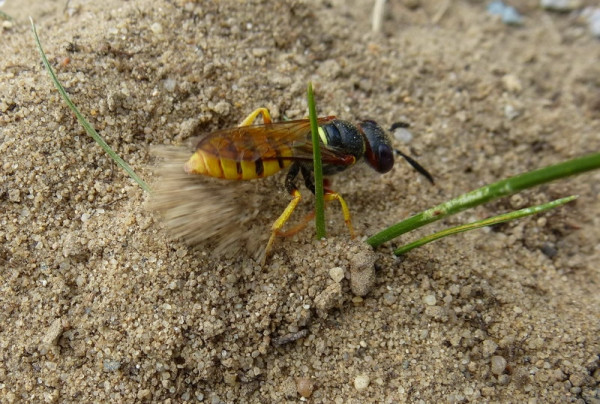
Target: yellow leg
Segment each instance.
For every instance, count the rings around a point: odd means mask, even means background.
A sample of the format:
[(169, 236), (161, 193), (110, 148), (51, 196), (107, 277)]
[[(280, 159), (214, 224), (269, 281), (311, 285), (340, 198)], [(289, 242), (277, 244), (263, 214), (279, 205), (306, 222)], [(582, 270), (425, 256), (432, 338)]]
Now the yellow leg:
[(315, 216), (315, 212), (313, 209), (313, 211), (307, 214), (302, 220), (302, 221), (285, 231), (280, 231), (279, 230), (278, 235), (282, 237), (290, 237), (296, 234), (305, 228), (309, 223), (309, 222), (313, 220)]
[(341, 206), (342, 211), (345, 222), (348, 228), (352, 238), (355, 238), (355, 234), (351, 222), (350, 211), (345, 201), (339, 193), (331, 191), (326, 191), (324, 196), (324, 200), (326, 201), (338, 200)]
[[(345, 221), (353, 238), (356, 237), (351, 224), (349, 209), (346, 203), (342, 197), (338, 194), (334, 192), (328, 191), (324, 196), (326, 204), (332, 200), (337, 200), (340, 202)], [(279, 231), (277, 235), (284, 237), (289, 237), (294, 235), (305, 228), (308, 224), (315, 216), (315, 212), (313, 211), (303, 218), (302, 221), (291, 228), (285, 231)]]
[(262, 115), (264, 124), (269, 124), (273, 121), (271, 119), (270, 114), (267, 108), (262, 107), (256, 109), (241, 122), (239, 126), (249, 126), (256, 120), (259, 115)]
[(278, 234), (280, 230), (285, 224), (288, 220), (299, 203), (301, 199), (301, 193), (297, 190), (293, 190), (292, 195), (293, 199), (291, 200), (286, 208), (280, 216), (273, 224), (271, 228), (271, 235), (267, 245), (265, 249), (264, 255), (262, 260), (262, 264), (264, 265), (267, 257)]

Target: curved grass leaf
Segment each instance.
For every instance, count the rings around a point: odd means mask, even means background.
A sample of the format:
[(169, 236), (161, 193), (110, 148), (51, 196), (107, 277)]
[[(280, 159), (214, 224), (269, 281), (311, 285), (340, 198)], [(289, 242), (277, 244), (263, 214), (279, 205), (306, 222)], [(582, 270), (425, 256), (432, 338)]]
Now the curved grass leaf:
[(70, 99), (50, 65), (41, 45), (33, 19), (30, 18), (33, 34), (44, 65), (61, 96), (65, 102), (73, 112), (84, 129), (120, 167), (143, 189), (149, 193), (151, 190), (147, 183), (143, 181), (123, 159), (115, 153), (112, 149), (96, 131), (81, 113), (75, 105)]

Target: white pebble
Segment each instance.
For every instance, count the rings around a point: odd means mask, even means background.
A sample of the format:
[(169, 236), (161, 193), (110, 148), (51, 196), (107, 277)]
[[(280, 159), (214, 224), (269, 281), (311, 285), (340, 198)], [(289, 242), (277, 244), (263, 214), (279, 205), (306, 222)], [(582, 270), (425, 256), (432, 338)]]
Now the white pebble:
[(358, 391), (362, 391), (366, 389), (369, 385), (370, 383), (370, 379), (368, 375), (364, 374), (355, 377), (354, 382), (354, 386)]
[(157, 22), (154, 22), (150, 27), (153, 32), (153, 33), (158, 34), (162, 34), (163, 32), (163, 28), (161, 24)]
[(334, 267), (329, 270), (329, 274), (332, 279), (336, 282), (338, 283), (341, 282), (344, 277), (344, 270), (340, 267)]
[(582, 14), (586, 19), (588, 23), (589, 28), (592, 34), (596, 37), (600, 38), (600, 8), (586, 8)]
[(397, 140), (405, 144), (409, 143), (412, 141), (413, 137), (412, 133), (408, 130), (405, 128), (398, 128), (394, 130), (393, 134), (396, 140)]
[(506, 359), (501, 356), (492, 356), (491, 361), (491, 372), (496, 375), (501, 375), (504, 371), (506, 368), (507, 363)]
[(166, 90), (170, 92), (172, 92), (175, 90), (177, 83), (176, 79), (168, 78), (166, 79), (165, 79), (163, 83)]
[(427, 295), (423, 298), (423, 302), (427, 305), (432, 306), (436, 305), (437, 300), (435, 296), (436, 295), (430, 294), (432, 295)]

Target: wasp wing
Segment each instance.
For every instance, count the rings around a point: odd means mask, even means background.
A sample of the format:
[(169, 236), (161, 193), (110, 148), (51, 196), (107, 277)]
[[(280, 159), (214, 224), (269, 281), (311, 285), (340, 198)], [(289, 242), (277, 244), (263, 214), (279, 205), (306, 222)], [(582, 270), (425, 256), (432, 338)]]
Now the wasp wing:
[[(267, 124), (244, 126), (221, 130), (207, 134), (198, 141), (196, 148), (220, 157), (237, 161), (276, 160), (303, 161), (313, 161), (313, 155), (310, 124), (309, 119), (301, 119)], [(327, 164), (340, 165), (345, 165), (352, 161), (353, 157), (342, 151), (322, 144), (321, 149), (322, 161)], [(318, 119), (316, 123), (320, 126), (330, 122), (336, 117), (331, 116)]]

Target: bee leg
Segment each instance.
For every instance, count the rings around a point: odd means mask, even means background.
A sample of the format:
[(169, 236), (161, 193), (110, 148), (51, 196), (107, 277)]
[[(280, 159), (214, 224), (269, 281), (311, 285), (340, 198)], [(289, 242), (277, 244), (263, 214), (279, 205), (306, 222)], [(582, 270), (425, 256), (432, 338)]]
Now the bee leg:
[(241, 122), (239, 126), (241, 127), (244, 126), (249, 126), (256, 120), (259, 115), (262, 115), (264, 124), (268, 124), (272, 123), (271, 117), (269, 112), (267, 108), (262, 107), (256, 109)]
[(325, 189), (324, 199), (326, 202), (334, 200), (338, 200), (341, 206), (342, 211), (345, 222), (353, 239), (356, 236), (352, 226), (351, 221), (350, 212), (347, 204), (340, 194), (331, 190)]
[(266, 259), (270, 251), (277, 236), (282, 228), (288, 220), (299, 203), (301, 199), (301, 195), (296, 186), (294, 181), (299, 172), (300, 168), (297, 164), (292, 164), (286, 177), (285, 183), (287, 191), (292, 195), (292, 199), (283, 212), (271, 227), (271, 235), (266, 247), (262, 261), (263, 266), (266, 262)]

